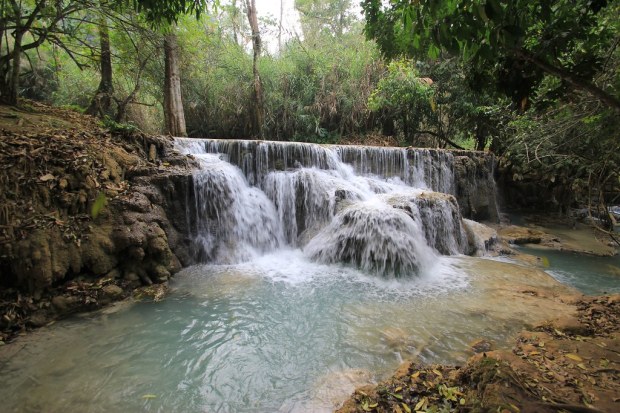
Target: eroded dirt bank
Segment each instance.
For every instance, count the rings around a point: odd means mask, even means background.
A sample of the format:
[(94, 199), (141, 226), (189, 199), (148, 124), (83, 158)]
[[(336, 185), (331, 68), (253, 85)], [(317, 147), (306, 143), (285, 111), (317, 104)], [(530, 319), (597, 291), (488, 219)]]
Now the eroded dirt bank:
[(114, 132), (101, 128), (95, 119), (72, 112), (25, 101), (21, 108), (0, 107), (0, 342), (5, 342), (26, 329), (40, 326), (71, 313), (95, 309), (128, 296), (135, 288), (160, 284), (158, 288), (149, 288), (158, 296), (170, 276), (181, 268), (181, 262), (187, 260), (186, 244), (177, 225), (183, 225), (179, 204), (186, 195), (187, 175), (191, 173), (188, 159), (173, 151), (171, 139), (122, 130)]

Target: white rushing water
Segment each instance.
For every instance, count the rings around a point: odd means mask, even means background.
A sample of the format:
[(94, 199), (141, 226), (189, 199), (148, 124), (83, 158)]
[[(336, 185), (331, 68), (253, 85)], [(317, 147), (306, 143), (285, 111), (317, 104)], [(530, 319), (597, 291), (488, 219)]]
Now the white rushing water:
[(454, 189), (451, 153), (418, 149), (410, 162), (406, 149), (332, 146), (325, 147), (313, 144), (246, 141), (224, 141), (177, 138), (177, 145), (184, 153), (193, 155), (200, 161), (201, 170), (194, 175), (194, 199), (192, 224), (198, 261), (221, 263), (243, 262), (279, 248), (302, 248), (307, 256), (321, 263), (346, 263), (369, 272), (385, 275), (408, 276), (419, 272), (435, 260), (437, 254), (454, 255), (467, 251), (467, 241), (456, 202), (450, 194)]

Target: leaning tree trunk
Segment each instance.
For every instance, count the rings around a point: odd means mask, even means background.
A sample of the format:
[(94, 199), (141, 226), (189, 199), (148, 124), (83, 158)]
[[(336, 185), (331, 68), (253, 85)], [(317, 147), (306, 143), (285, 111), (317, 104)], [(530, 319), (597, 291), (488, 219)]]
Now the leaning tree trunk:
[(164, 38), (165, 66), (164, 103), (165, 132), (173, 136), (187, 136), (181, 92), (180, 77), (178, 59), (178, 47), (175, 33), (169, 33)]
[(259, 139), (264, 139), (264, 101), (262, 83), (258, 67), (258, 61), (261, 51), (261, 41), (256, 11), (255, 0), (245, 0), (248, 19), (252, 30), (253, 52), (253, 91), (252, 98), (253, 102), (252, 119), (252, 125), (254, 133)]
[(98, 27), (100, 39), (101, 55), (100, 59), (101, 79), (97, 90), (86, 112), (91, 115), (103, 117), (110, 112), (114, 90), (113, 85), (112, 63), (109, 33), (106, 19), (102, 16)]

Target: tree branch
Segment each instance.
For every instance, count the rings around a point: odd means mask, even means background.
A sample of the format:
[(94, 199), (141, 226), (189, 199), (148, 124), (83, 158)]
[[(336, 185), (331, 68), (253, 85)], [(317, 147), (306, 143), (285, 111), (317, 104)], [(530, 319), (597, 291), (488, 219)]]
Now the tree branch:
[(462, 150), (466, 150), (466, 149), (455, 143), (446, 137), (439, 134), (433, 131), (427, 130), (424, 130), (420, 131), (415, 131), (414, 134), (429, 134), (438, 138), (449, 144), (455, 148), (458, 149)]
[(601, 101), (618, 111), (620, 111), (620, 99), (610, 94), (591, 83), (578, 77), (566, 70), (552, 65), (546, 62), (525, 49), (512, 49), (516, 56), (537, 66), (545, 72), (560, 78), (576, 88), (587, 92)]

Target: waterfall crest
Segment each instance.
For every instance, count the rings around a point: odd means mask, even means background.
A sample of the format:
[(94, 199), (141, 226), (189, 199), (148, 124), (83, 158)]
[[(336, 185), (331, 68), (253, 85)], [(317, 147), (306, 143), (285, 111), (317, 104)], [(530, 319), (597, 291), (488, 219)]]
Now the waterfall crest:
[(326, 145), (302, 143), (176, 138), (177, 149), (197, 157), (202, 168), (193, 175), (194, 196), (188, 213), (196, 260), (223, 263), (240, 262), (279, 248), (302, 248), (306, 255), (319, 262), (350, 264), (371, 273), (400, 276), (417, 273), (430, 265), (439, 254), (450, 255), (466, 253), (469, 248), (455, 194), (454, 158), (451, 152), (438, 150)]

